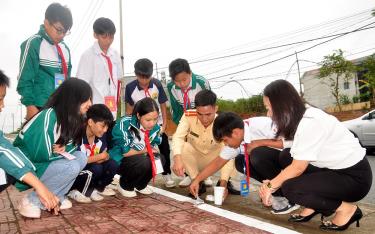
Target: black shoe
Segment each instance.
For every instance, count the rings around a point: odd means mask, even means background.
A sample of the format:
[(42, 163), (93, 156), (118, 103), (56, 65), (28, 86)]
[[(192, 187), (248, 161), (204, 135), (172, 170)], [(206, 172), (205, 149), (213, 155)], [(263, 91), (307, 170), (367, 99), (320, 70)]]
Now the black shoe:
[[(228, 193), (234, 195), (240, 195), (240, 191), (236, 190), (230, 180), (229, 182), (228, 180), (227, 185)], [(216, 185), (216, 186), (220, 186), (220, 180), (219, 180)]]
[[(204, 193), (206, 192), (206, 186), (203, 181), (199, 183), (199, 187), (198, 196), (200, 196)], [(196, 198), (190, 193), (187, 195), (192, 198)]]
[(359, 221), (363, 216), (362, 212), (358, 206), (357, 205), (357, 209), (347, 223), (341, 226), (334, 224), (330, 221), (324, 222), (320, 225), (320, 229), (324, 230), (341, 231), (346, 230), (352, 223), (356, 222), (356, 226), (359, 227)]
[[(315, 211), (311, 214), (306, 216), (303, 216), (299, 214), (292, 214), (288, 220), (288, 221), (293, 222), (306, 222), (310, 221), (313, 217), (321, 213), (319, 212)], [(321, 215), (321, 221), (323, 221), (323, 215)]]

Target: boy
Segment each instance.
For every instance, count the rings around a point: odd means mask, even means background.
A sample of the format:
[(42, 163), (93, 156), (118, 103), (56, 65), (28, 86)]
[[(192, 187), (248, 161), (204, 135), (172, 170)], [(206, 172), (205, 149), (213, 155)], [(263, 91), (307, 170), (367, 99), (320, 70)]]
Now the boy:
[(167, 85), (170, 98), (172, 117), (173, 122), (178, 125), (181, 118), (185, 111), (189, 109), (194, 109), (195, 107), (194, 99), (196, 94), (201, 90), (206, 89), (210, 89), (209, 83), (204, 77), (194, 74), (191, 70), (188, 62), (184, 59), (176, 59), (169, 64), (169, 74), (172, 79)]
[(153, 70), (153, 64), (148, 58), (143, 58), (136, 61), (134, 65), (135, 72), (137, 79), (127, 84), (125, 89), (126, 115), (132, 115), (133, 108), (135, 104), (140, 100), (146, 97), (150, 97), (154, 99), (158, 105), (160, 110), (159, 118), (158, 119), (158, 123), (161, 127), (161, 131), (162, 141), (159, 147), (160, 152), (165, 158), (164, 171), (162, 175), (165, 182), (166, 187), (170, 188), (175, 187), (175, 182), (171, 179), (170, 158), (170, 149), (168, 139), (168, 137), (165, 132), (167, 124), (167, 110), (166, 103), (168, 100), (162, 85), (160, 81), (156, 79), (152, 78)]
[[(169, 74), (172, 79), (173, 80), (168, 83), (167, 87), (170, 100), (170, 108), (172, 115), (172, 119), (175, 124), (178, 125), (181, 118), (185, 111), (189, 109), (194, 109), (195, 107), (194, 99), (196, 94), (200, 91), (204, 89), (210, 89), (210, 86), (208, 82), (204, 77), (194, 74), (191, 70), (188, 61), (184, 59), (179, 58), (172, 61), (169, 65)], [(186, 176), (179, 184), (179, 186), (184, 187), (188, 186), (191, 182), (190, 177)], [(205, 182), (207, 186), (208, 185), (212, 185), (212, 181), (209, 177)]]
[[(284, 168), (288, 166), (292, 160), (289, 152), (290, 142), (275, 138), (277, 130), (273, 124), (271, 119), (267, 117), (253, 117), (243, 121), (237, 114), (229, 112), (222, 112), (215, 120), (213, 126), (213, 133), (215, 140), (224, 142), (225, 146), (221, 152), (219, 157), (217, 157), (195, 178), (190, 187), (191, 193), (196, 196), (199, 186), (199, 181), (212, 174), (222, 167), (229, 160), (235, 158), (235, 163), (237, 171), (246, 174), (250, 172), (251, 177), (261, 182), (267, 179), (273, 178)], [(273, 205), (272, 213), (277, 214), (286, 214), (300, 207), (295, 204), (289, 203), (287, 199), (282, 196), (282, 191), (276, 191), (273, 195), (279, 197)], [(272, 168), (279, 168), (278, 172)], [(283, 203), (286, 206), (280, 207)], [(277, 150), (285, 148), (283, 151)], [(248, 159), (244, 158), (247, 154)]]
[(84, 80), (89, 84), (93, 91), (93, 104), (101, 103), (106, 105), (110, 109), (115, 119), (117, 112), (117, 105), (119, 101), (120, 84), (119, 80), (122, 76), (122, 68), (120, 56), (115, 50), (111, 48), (114, 38), (116, 32), (116, 28), (114, 24), (110, 19), (101, 17), (96, 20), (93, 25), (94, 37), (97, 41), (88, 49), (82, 54), (77, 71), (77, 77)]
[(77, 201), (83, 203), (88, 203), (92, 200), (97, 201), (103, 200), (102, 196), (110, 196), (115, 195), (114, 191), (106, 186), (110, 184), (114, 175), (116, 174), (118, 167), (115, 161), (109, 158), (107, 151), (107, 143), (105, 135), (108, 129), (108, 127), (113, 121), (113, 116), (109, 109), (103, 104), (94, 104), (89, 109), (87, 113), (87, 124), (84, 136), (83, 135), (82, 143), (79, 147), (78, 150), (85, 152), (88, 158), (87, 166), (82, 171), (74, 183), (68, 196)]
[[(210, 90), (202, 90), (195, 95), (196, 112), (190, 112), (190, 115), (183, 115), (172, 140), (172, 148), (174, 159), (173, 171), (179, 176), (183, 176), (185, 170), (192, 179), (196, 178), (200, 171), (204, 168), (213, 160), (218, 156), (224, 145), (215, 141), (212, 132), (213, 123), (215, 118), (218, 107), (216, 104), (216, 94)], [(228, 189), (230, 193), (239, 194), (239, 192), (235, 190), (229, 180), (231, 174), (236, 172), (234, 169), (234, 160), (229, 160), (221, 170), (220, 181), (218, 182), (218, 186), (222, 186)], [(200, 182), (199, 195), (206, 191), (205, 184), (201, 183)]]
[(71, 58), (68, 46), (63, 42), (63, 38), (70, 33), (73, 22), (71, 13), (68, 8), (57, 3), (53, 3), (46, 9), (44, 24), (41, 25), (38, 33), (32, 36), (21, 44), (21, 48), (20, 65), (17, 90), (21, 97), (21, 103), (26, 106), (27, 111), (26, 120), (30, 120), (44, 105), (49, 97), (62, 82), (70, 77), (71, 69)]
[[(49, 210), (54, 210), (55, 214), (57, 214), (59, 210), (59, 199), (52, 193), (48, 189), (34, 174), (35, 167), (23, 153), (17, 148), (12, 145), (9, 141), (5, 139), (2, 132), (0, 130), (0, 192), (7, 188), (9, 185), (14, 183), (16, 179), (28, 184), (33, 187), (38, 195), (40, 200), (45, 207)], [(9, 85), (9, 79), (0, 69), (0, 113), (4, 105), (4, 99), (6, 94), (6, 90)], [(26, 215), (21, 212), (22, 215)]]

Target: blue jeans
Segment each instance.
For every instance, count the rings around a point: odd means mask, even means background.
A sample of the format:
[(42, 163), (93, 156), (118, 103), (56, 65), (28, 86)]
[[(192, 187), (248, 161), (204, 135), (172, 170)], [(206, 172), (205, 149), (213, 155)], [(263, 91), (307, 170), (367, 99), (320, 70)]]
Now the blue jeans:
[[(65, 194), (67, 194), (74, 182), (80, 171), (86, 166), (87, 162), (87, 156), (82, 151), (77, 151), (73, 154), (77, 159), (69, 160), (64, 158), (53, 161), (50, 163), (46, 170), (40, 178), (40, 181), (53, 193), (59, 198), (61, 203), (65, 198)], [(43, 205), (40, 201), (38, 196), (34, 190), (28, 196), (29, 201), (33, 204), (40, 207), (41, 209), (45, 209)]]

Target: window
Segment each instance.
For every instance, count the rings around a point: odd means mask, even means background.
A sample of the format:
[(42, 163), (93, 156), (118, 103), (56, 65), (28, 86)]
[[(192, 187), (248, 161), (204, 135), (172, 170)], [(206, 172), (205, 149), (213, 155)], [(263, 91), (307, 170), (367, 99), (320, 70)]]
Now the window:
[(349, 83), (350, 82), (346, 81), (344, 83), (344, 88), (345, 90), (349, 89)]

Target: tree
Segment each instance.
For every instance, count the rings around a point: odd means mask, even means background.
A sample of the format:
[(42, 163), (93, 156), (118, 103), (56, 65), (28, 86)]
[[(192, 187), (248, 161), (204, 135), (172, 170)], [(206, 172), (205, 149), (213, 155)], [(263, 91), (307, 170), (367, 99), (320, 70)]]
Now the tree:
[(343, 52), (341, 49), (334, 51), (334, 53), (330, 55), (324, 56), (324, 60), (321, 63), (321, 67), (319, 70), (319, 76), (318, 78), (322, 79), (327, 80), (327, 84), (330, 88), (331, 93), (334, 97), (336, 101), (336, 105), (337, 105), (340, 112), (342, 110), (340, 100), (340, 95), (341, 95), (339, 86), (340, 82), (339, 81), (343, 78), (346, 82), (352, 76), (356, 69), (352, 62), (346, 60), (343, 56)]
[(359, 88), (367, 87), (372, 93), (372, 101), (374, 105), (375, 103), (375, 54), (372, 55), (368, 57), (367, 57), (361, 66), (361, 69), (365, 70), (363, 75), (365, 78), (365, 79), (358, 81), (361, 82), (363, 85)]

